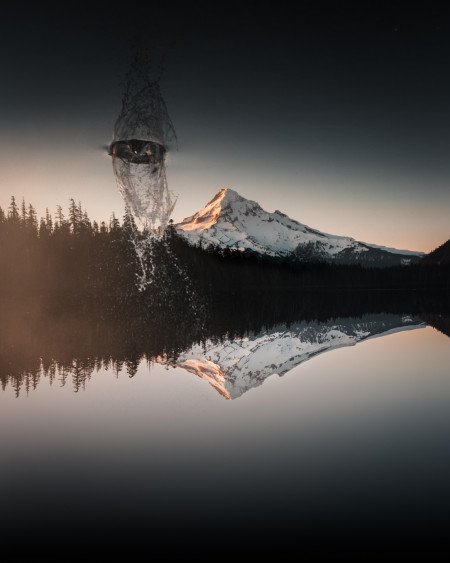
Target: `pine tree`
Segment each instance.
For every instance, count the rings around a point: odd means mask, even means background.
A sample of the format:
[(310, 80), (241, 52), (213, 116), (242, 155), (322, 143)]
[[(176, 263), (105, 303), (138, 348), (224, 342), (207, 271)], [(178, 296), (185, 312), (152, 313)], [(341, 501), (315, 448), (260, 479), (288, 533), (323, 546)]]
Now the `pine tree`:
[(39, 231), (39, 238), (41, 238), (41, 239), (49, 235), (45, 221), (42, 217), (40, 220)]
[(110, 231), (116, 232), (117, 231), (120, 229), (120, 223), (118, 219), (116, 217), (114, 212), (113, 212), (110, 219)]
[(130, 211), (128, 206), (126, 206), (125, 209), (125, 213), (123, 219), (123, 224), (122, 228), (124, 232), (125, 235), (129, 237), (135, 237), (137, 234), (138, 230), (134, 220), (133, 216)]
[(27, 225), (28, 229), (29, 228), (30, 232), (37, 233), (38, 227), (37, 214), (34, 208), (31, 204), (29, 204), (28, 210)]
[(89, 218), (86, 210), (85, 210), (82, 215), (82, 219), (81, 223), (84, 230), (90, 232), (88, 233), (92, 232), (93, 228), (91, 222)]
[(18, 223), (19, 221), (19, 214), (16, 202), (14, 196), (11, 196), (11, 203), (10, 203), (8, 216), (12, 223)]
[(26, 205), (24, 197), (22, 198), (21, 209), (21, 220), (22, 226), (24, 226), (25, 227), (27, 223), (27, 216)]
[(58, 228), (62, 228), (65, 222), (65, 217), (63, 213), (62, 206), (60, 205), (57, 206), (56, 217), (56, 225)]
[(73, 198), (71, 198), (69, 208), (69, 223), (73, 234), (78, 234), (80, 229), (80, 213), (79, 208), (75, 202)]
[(53, 231), (53, 222), (51, 214), (49, 212), (48, 208), (46, 208), (46, 219), (45, 217), (46, 228), (49, 234), (51, 234)]

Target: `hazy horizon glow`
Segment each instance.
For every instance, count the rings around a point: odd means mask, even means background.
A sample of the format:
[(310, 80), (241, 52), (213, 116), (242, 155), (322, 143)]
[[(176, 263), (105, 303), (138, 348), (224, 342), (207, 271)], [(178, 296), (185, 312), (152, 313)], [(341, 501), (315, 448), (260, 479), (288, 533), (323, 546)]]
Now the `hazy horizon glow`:
[[(61, 205), (67, 209), (70, 197), (82, 203), (92, 220), (108, 221), (112, 212), (121, 218), (125, 207), (116, 186), (106, 149), (120, 108), (124, 76), (129, 66), (131, 39), (136, 33), (158, 50), (174, 40), (167, 53), (161, 88), (178, 137), (178, 149), (169, 153), (167, 175), (169, 186), (179, 197), (171, 218), (177, 222), (201, 209), (220, 189), (231, 188), (270, 211), (278, 209), (294, 219), (321, 231), (389, 247), (429, 252), (449, 239), (450, 179), (450, 110), (450, 78), (446, 70), (450, 49), (449, 34), (438, 17), (385, 14), (327, 16), (306, 12), (291, 20), (265, 11), (243, 13), (237, 22), (230, 8), (217, 14), (197, 8), (189, 14), (175, 15), (170, 28), (162, 28), (150, 37), (144, 23), (123, 21), (119, 14), (94, 14), (87, 22), (81, 12), (69, 20), (57, 11), (39, 13), (35, 7), (22, 14), (18, 8), (8, 7), (3, 23), (1, 58), (5, 77), (0, 109), (0, 206), (7, 209), (12, 195), (36, 206), (39, 217)], [(121, 37), (121, 49), (115, 49), (110, 41), (113, 36)]]

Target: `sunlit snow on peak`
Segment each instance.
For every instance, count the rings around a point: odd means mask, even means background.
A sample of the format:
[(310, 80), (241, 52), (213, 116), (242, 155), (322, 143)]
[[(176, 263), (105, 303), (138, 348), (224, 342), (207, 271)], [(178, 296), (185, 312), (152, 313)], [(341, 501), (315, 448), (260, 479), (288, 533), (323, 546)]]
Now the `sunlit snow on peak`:
[(192, 244), (206, 246), (210, 244), (223, 248), (242, 251), (246, 250), (274, 257), (294, 256), (301, 261), (316, 260), (335, 260), (343, 263), (362, 262), (381, 262), (384, 266), (393, 261), (400, 263), (401, 253), (394, 257), (394, 253), (379, 249), (349, 237), (327, 234), (311, 228), (295, 220), (278, 210), (272, 213), (265, 211), (257, 202), (246, 199), (231, 189), (221, 189), (204, 208), (174, 225), (180, 234)]

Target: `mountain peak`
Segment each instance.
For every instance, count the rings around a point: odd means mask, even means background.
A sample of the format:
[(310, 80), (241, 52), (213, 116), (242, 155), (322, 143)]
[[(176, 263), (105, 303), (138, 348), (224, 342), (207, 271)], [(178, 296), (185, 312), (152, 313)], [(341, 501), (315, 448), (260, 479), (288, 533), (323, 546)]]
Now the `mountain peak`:
[(175, 225), (179, 233), (192, 244), (212, 244), (220, 247), (243, 251), (251, 251), (256, 253), (279, 258), (292, 257), (300, 261), (334, 261), (340, 263), (361, 263), (384, 266), (411, 262), (417, 260), (417, 256), (405, 255), (398, 251), (395, 255), (395, 249), (378, 249), (349, 237), (335, 236), (318, 231), (296, 221), (280, 211), (268, 212), (261, 208), (257, 202), (246, 199), (232, 189), (226, 188), (221, 190), (198, 212)]
[[(244, 198), (236, 191), (232, 189), (228, 188), (224, 188), (219, 191), (214, 197), (205, 207), (205, 208), (213, 204), (217, 205), (220, 204), (222, 208), (226, 206), (233, 202), (238, 202), (251, 201)], [(253, 203), (257, 202), (250, 202)]]
[(206, 205), (203, 209), (191, 216), (186, 218), (176, 225), (184, 231), (193, 231), (202, 232), (214, 227), (220, 218), (225, 216), (227, 210), (233, 209), (245, 212), (245, 208), (249, 206), (253, 207), (259, 204), (246, 199), (241, 196), (234, 190), (227, 188), (223, 188)]

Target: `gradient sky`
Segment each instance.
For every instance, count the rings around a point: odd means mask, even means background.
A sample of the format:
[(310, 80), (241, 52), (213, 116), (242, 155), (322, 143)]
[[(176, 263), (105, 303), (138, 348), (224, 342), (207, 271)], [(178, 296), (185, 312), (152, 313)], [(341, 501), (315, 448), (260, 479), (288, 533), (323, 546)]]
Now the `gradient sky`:
[(67, 209), (70, 197), (81, 202), (93, 220), (108, 220), (112, 211), (122, 218), (124, 207), (105, 148), (111, 139), (114, 123), (119, 111), (123, 82), (136, 40), (156, 50), (156, 59), (165, 56), (165, 71), (160, 85), (178, 136), (178, 149), (169, 154), (167, 175), (170, 188), (180, 195), (172, 218), (177, 221), (203, 207), (222, 188), (231, 187), (269, 211), (279, 209), (300, 222), (329, 233), (350, 236), (366, 242), (428, 252), (450, 237), (450, 27), (448, 19), (426, 7), (415, 13), (380, 7), (380, 3), (365, 2), (359, 11), (329, 10), (326, 4), (289, 11), (280, 2), (270, 8), (247, 8), (231, 3), (188, 6), (181, 13), (175, 5), (137, 6), (93, 11), (93, 7), (79, 2), (59, 8), (43, 3), (5, 8), (0, 23), (0, 58), (2, 75), (0, 93), (0, 206), (7, 208), (12, 194), (34, 204), (40, 216), (60, 204)]

